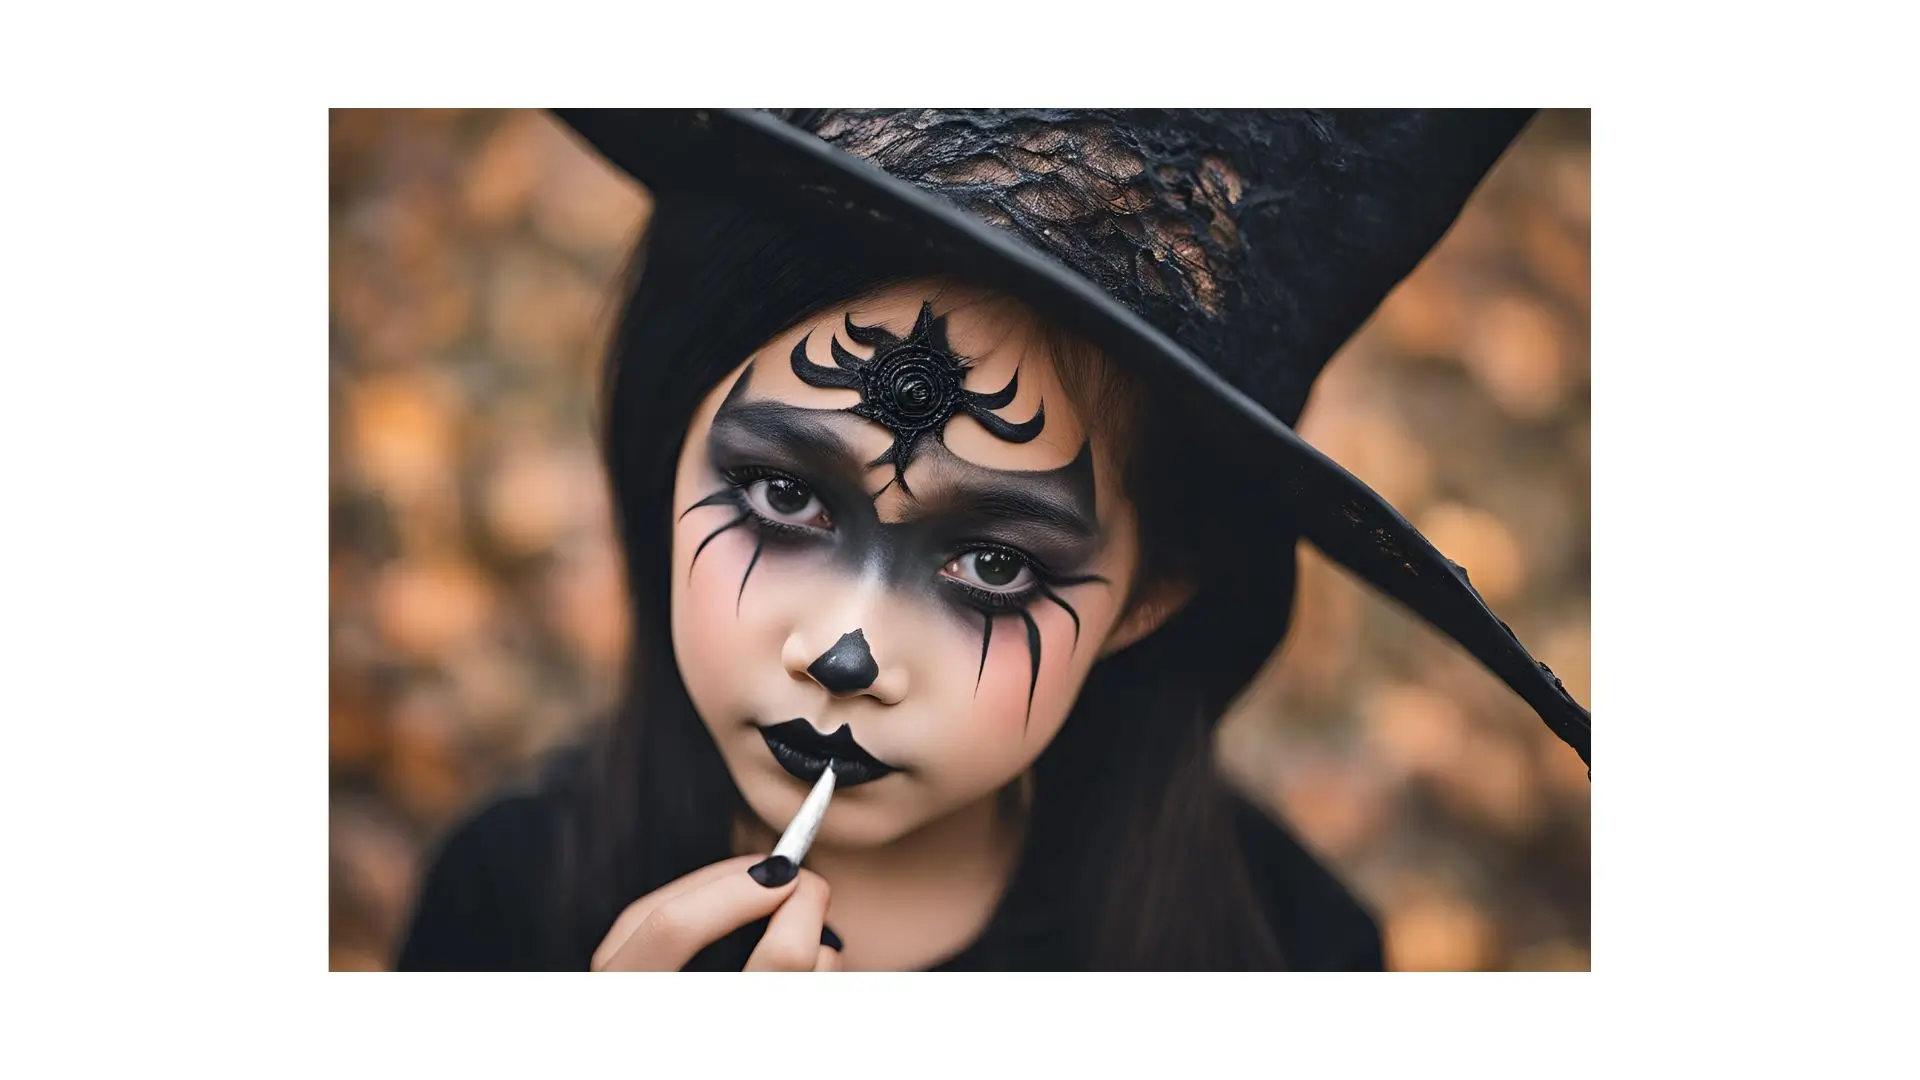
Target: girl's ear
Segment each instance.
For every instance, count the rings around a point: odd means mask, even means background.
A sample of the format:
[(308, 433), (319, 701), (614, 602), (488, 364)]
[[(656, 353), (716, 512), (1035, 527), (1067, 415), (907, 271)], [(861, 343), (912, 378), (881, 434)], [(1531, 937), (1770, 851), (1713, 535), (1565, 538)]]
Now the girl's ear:
[(1193, 582), (1183, 579), (1163, 579), (1147, 586), (1139, 597), (1108, 634), (1099, 655), (1102, 659), (1131, 646), (1154, 632), (1191, 600), (1196, 588)]

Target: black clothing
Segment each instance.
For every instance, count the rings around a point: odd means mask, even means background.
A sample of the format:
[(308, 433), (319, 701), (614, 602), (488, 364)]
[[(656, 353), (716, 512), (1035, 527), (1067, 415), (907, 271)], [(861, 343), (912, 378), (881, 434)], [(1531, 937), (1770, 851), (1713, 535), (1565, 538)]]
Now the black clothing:
[[(463, 823), (444, 841), (425, 874), (410, 929), (395, 965), (398, 970), (587, 970), (592, 946), (577, 955), (562, 955), (543, 933), (558, 817), (552, 795), (518, 793), (493, 802)], [(1288, 965), (1295, 970), (1382, 970), (1382, 952), (1378, 930), (1371, 915), (1292, 835), (1262, 812), (1238, 800), (1240, 833), (1250, 873)], [(976, 943), (933, 970), (1059, 970), (1068, 964), (1048, 949), (1062, 938), (1043, 925), (1015, 926), (1003, 910)]]

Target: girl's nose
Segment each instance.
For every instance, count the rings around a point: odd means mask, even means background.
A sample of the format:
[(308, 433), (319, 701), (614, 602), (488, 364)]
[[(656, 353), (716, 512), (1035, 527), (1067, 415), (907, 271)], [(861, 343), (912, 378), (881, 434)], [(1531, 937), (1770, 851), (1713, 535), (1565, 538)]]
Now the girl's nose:
[(837, 642), (808, 666), (807, 673), (819, 684), (836, 695), (852, 694), (869, 689), (877, 678), (879, 670), (862, 630), (857, 628), (839, 637)]
[(896, 664), (881, 664), (885, 654), (878, 658), (863, 629), (858, 627), (842, 634), (823, 650), (818, 650), (818, 642), (807, 642), (804, 634), (796, 634), (788, 641), (783, 658), (790, 673), (797, 678), (809, 679), (836, 697), (870, 696), (886, 704), (896, 703), (903, 697), (906, 689), (904, 668)]

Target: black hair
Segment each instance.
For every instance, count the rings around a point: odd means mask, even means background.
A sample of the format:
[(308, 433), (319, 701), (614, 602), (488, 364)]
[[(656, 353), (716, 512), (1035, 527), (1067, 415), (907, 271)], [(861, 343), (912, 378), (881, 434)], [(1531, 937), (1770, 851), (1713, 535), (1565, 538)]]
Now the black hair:
[[(1061, 731), (1036, 761), (1025, 848), (1001, 911), (1043, 912), (1051, 966), (1098, 969), (1270, 969), (1284, 966), (1241, 857), (1230, 793), (1213, 765), (1212, 737), (1218, 720), (1282, 634), (1292, 603), (1293, 542), (1283, 511), (1253, 492), (1228, 490), (1227, 470), (1193, 464), (1204, 428), (1158, 403), (1135, 418), (1122, 481), (1139, 512), (1143, 573), (1182, 576), (1196, 587), (1191, 600), (1155, 633), (1095, 665)], [(741, 359), (805, 318), (899, 282), (942, 274), (936, 256), (722, 199), (682, 195), (660, 202), (628, 268), (625, 300), (612, 339), (603, 394), (602, 437), (631, 602), (632, 650), (623, 702), (581, 764), (563, 834), (558, 948), (576, 959), (589, 955), (625, 905), (679, 876), (731, 855), (732, 823), (746, 807), (677, 672), (669, 625), (672, 492), (679, 451), (696, 406)], [(735, 935), (700, 954), (689, 967), (740, 967), (751, 941)]]

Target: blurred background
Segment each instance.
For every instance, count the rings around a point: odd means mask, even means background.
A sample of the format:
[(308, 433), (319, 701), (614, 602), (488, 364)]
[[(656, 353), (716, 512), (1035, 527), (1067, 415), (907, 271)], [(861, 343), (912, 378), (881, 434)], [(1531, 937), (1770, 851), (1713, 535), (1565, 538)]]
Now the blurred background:
[[(620, 575), (591, 429), (600, 349), (612, 315), (610, 282), (648, 215), (648, 198), (536, 111), (332, 111), (330, 125), (330, 956), (334, 970), (387, 968), (404, 927), (422, 860), (445, 829), (549, 749), (576, 737), (614, 701), (626, 631)], [(1295, 626), (1286, 646), (1220, 731), (1221, 760), (1235, 782), (1288, 818), (1380, 915), (1390, 967), (1406, 970), (1580, 970), (1589, 967), (1589, 784), (1584, 765), (1519, 700), (1457, 648), (1303, 547)], [(1444, 242), (1325, 371), (1301, 423), (1306, 437), (1379, 490), (1470, 574), (1485, 600), (1589, 708), (1589, 122), (1583, 111), (1543, 111), (1490, 175)]]

